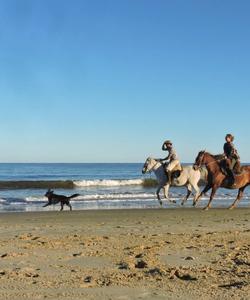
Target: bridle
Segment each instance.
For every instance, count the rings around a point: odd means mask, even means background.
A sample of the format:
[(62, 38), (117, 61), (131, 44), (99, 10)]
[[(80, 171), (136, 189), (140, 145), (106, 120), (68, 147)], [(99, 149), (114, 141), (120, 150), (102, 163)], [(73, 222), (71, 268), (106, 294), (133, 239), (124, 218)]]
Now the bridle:
[(149, 169), (148, 168), (148, 163), (149, 165), (148, 158), (145, 164), (147, 166), (143, 166), (147, 169), (147, 172), (151, 172), (158, 163), (161, 163), (157, 161), (156, 161), (154, 165)]
[(200, 163), (199, 164), (195, 163), (194, 165), (195, 165), (199, 168), (201, 168), (203, 164), (207, 167), (208, 165), (216, 163), (220, 161), (222, 159), (217, 159), (211, 162), (207, 163), (202, 163), (204, 156), (206, 152), (204, 151), (202, 155), (202, 158), (200, 158)]

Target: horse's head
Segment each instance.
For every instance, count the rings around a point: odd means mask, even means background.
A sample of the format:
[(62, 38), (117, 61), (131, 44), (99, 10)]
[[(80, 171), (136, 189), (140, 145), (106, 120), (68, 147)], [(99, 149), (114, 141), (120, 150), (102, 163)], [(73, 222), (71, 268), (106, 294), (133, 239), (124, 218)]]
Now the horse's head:
[(144, 174), (152, 171), (152, 170), (156, 164), (157, 162), (156, 160), (150, 157), (148, 157), (145, 162), (142, 169), (142, 174)]
[(194, 162), (193, 167), (194, 170), (198, 170), (202, 165), (203, 163), (204, 165), (204, 160), (206, 152), (207, 151), (203, 150), (199, 152), (195, 160), (195, 164)]

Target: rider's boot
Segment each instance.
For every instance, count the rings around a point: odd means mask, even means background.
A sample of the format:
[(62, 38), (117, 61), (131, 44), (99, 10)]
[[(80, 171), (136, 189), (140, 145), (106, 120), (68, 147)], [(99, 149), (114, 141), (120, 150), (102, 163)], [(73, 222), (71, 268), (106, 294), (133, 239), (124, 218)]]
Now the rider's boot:
[(171, 171), (167, 170), (168, 179), (170, 186), (172, 182), (171, 174), (172, 176)]
[(231, 169), (227, 169), (227, 172), (229, 181), (229, 185), (233, 185), (235, 182), (235, 177), (234, 173)]

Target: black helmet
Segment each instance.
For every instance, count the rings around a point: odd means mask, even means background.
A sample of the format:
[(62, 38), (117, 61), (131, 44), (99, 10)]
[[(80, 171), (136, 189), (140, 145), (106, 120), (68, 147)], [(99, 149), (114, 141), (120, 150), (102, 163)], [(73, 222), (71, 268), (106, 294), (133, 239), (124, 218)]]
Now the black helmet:
[(166, 140), (163, 144), (162, 146), (162, 150), (166, 150), (167, 149), (167, 145), (171, 145), (172, 147), (172, 142), (170, 140)]

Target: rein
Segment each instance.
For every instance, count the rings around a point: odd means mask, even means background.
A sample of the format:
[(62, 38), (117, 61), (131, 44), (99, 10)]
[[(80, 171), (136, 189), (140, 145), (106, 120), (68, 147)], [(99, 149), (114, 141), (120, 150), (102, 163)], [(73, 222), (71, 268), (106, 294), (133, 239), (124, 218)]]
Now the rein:
[(162, 163), (158, 162), (157, 160), (156, 163), (149, 169), (146, 171), (150, 172), (154, 169), (157, 164), (160, 163), (162, 166)]
[[(204, 163), (204, 164), (207, 168), (208, 165), (216, 163), (222, 160), (223, 159), (216, 159), (213, 161), (208, 163)], [(203, 163), (199, 164), (199, 166), (197, 167), (201, 168), (202, 164)], [(204, 157), (204, 153), (202, 159), (202, 161)]]
[(209, 163), (205, 163), (205, 166), (215, 163), (219, 162), (221, 160), (219, 159), (216, 160)]

